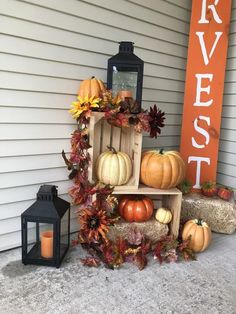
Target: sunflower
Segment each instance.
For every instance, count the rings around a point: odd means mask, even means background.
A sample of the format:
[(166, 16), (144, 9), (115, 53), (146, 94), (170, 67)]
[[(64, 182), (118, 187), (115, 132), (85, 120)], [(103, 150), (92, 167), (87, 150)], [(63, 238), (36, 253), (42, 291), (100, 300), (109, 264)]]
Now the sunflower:
[(86, 236), (89, 242), (96, 241), (98, 241), (102, 239), (106, 242), (108, 241), (106, 235), (106, 234), (109, 230), (108, 227), (110, 224), (110, 220), (108, 216), (107, 218), (106, 212), (103, 210), (98, 210), (95, 208), (86, 208), (81, 211), (79, 219), (81, 227), (80, 230), (82, 234)]
[(95, 108), (99, 107), (99, 103), (101, 100), (100, 98), (96, 98), (93, 96), (89, 98), (88, 96), (87, 96), (83, 98), (80, 96), (78, 96), (77, 99), (79, 101), (72, 102), (72, 103), (71, 107), (73, 108), (68, 111), (71, 113), (73, 118), (79, 118), (82, 113), (88, 111), (92, 109), (90, 108)]

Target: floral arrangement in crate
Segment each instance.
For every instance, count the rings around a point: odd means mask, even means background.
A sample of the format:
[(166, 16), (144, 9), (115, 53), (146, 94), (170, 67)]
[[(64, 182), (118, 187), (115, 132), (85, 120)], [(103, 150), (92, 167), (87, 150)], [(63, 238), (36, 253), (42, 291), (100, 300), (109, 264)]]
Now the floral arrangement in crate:
[(144, 268), (147, 263), (147, 254), (152, 253), (155, 259), (159, 260), (160, 264), (164, 261), (169, 262), (175, 262), (181, 259), (187, 260), (196, 258), (190, 247), (190, 239), (189, 237), (184, 240), (177, 240), (170, 236), (166, 236), (156, 243), (153, 243), (142, 234), (139, 230), (135, 229), (131, 230), (127, 238), (119, 237), (114, 241), (108, 240), (109, 227), (117, 222), (120, 217), (116, 213), (118, 205), (118, 200), (112, 194), (114, 188), (106, 184), (100, 182), (92, 183), (88, 181), (88, 171), (90, 160), (90, 156), (88, 150), (90, 147), (88, 129), (89, 121), (92, 111), (97, 111), (104, 112), (105, 119), (113, 126), (127, 128), (131, 126), (138, 132), (144, 131), (149, 133), (150, 137), (157, 137), (164, 125), (165, 113), (158, 109), (156, 105), (147, 110), (142, 110), (139, 114), (132, 115), (129, 110), (130, 104), (126, 99), (122, 100), (117, 96), (113, 96), (111, 91), (107, 90), (102, 81), (93, 79), (83, 81), (80, 87), (78, 94), (77, 101), (72, 103), (72, 107), (69, 111), (77, 121), (79, 127), (73, 132), (71, 140), (71, 151), (69, 159), (62, 151), (63, 158), (70, 172), (69, 177), (75, 183), (69, 191), (73, 204), (78, 206), (78, 214), (80, 225), (80, 229), (77, 240), (72, 241), (75, 244), (79, 244), (90, 253), (90, 256), (82, 260), (83, 264), (89, 266), (99, 266), (101, 262), (107, 267), (113, 269), (120, 266), (125, 262), (133, 262), (140, 270)]

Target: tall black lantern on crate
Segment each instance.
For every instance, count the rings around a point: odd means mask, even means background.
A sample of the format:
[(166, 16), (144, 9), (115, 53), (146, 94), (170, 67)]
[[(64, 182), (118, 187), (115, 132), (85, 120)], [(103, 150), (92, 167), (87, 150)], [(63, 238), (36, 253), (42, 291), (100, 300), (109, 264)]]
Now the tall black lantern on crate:
[(57, 192), (57, 187), (53, 185), (42, 185), (37, 194), (37, 200), (21, 215), (22, 231), (22, 264), (32, 264), (59, 267), (70, 245), (70, 203), (58, 197)]
[(119, 53), (115, 55), (108, 60), (107, 79), (107, 87), (112, 90), (114, 94), (118, 93), (123, 100), (127, 100), (132, 99), (137, 102), (130, 108), (131, 113), (139, 113), (141, 110), (142, 90), (143, 82), (143, 76), (144, 62), (138, 57), (133, 53), (134, 49), (133, 42), (123, 42), (119, 43)]

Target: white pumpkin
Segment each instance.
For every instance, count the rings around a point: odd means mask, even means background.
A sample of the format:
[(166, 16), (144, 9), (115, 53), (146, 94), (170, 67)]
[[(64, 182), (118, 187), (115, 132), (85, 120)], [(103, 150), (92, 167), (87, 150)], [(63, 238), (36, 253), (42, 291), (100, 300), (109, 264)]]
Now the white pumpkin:
[(109, 150), (102, 153), (98, 158), (96, 162), (96, 173), (98, 180), (105, 184), (109, 184), (113, 186), (126, 184), (130, 178), (132, 173), (132, 163), (130, 158), (127, 154), (122, 152), (118, 152), (112, 147), (108, 147)]
[(165, 208), (159, 208), (156, 212), (155, 216), (156, 220), (160, 222), (160, 223), (167, 224), (172, 220), (172, 214), (170, 210)]

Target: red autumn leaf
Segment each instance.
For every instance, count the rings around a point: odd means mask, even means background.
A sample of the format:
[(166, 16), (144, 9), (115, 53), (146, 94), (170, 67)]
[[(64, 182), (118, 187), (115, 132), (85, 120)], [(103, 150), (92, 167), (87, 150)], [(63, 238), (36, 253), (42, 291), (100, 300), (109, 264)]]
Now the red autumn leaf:
[(140, 252), (136, 254), (133, 258), (133, 263), (140, 269), (138, 270), (143, 270), (147, 264), (147, 260), (146, 255), (145, 255)]
[(141, 246), (141, 250), (142, 254), (146, 255), (147, 254), (150, 252), (151, 248), (151, 241), (149, 240), (144, 240), (143, 242), (142, 240)]
[(108, 243), (109, 244), (104, 244), (101, 246), (101, 250), (104, 257), (104, 262), (108, 265), (113, 265), (114, 263), (114, 253), (112, 244)]
[(117, 250), (119, 254), (123, 257), (125, 256), (125, 252), (128, 248), (128, 246), (127, 242), (124, 238), (120, 237), (118, 237), (116, 241)]
[(154, 249), (154, 259), (158, 259), (159, 263), (162, 264), (163, 260), (162, 256), (162, 252), (163, 246), (159, 241)]
[(93, 267), (98, 267), (100, 265), (100, 261), (97, 259), (93, 257), (87, 257), (83, 259), (80, 259), (84, 266)]

